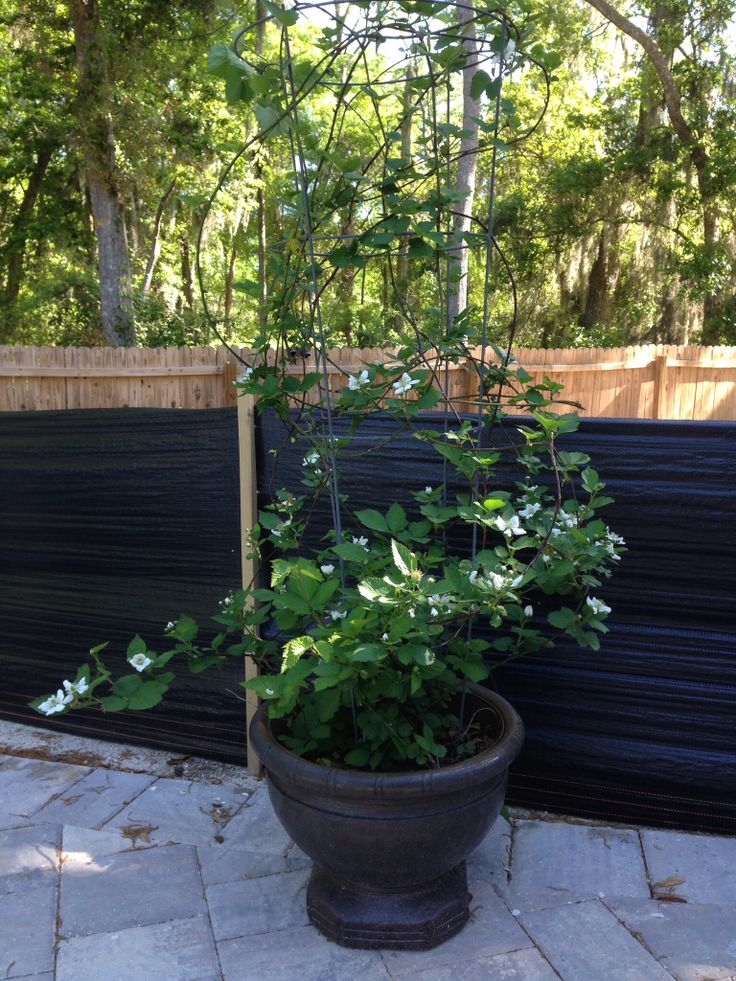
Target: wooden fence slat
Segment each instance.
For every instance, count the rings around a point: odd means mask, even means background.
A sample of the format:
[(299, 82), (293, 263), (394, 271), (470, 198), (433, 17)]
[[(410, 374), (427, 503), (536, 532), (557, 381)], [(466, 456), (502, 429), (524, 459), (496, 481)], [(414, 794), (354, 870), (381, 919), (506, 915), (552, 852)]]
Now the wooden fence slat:
[[(0, 346), (0, 411), (24, 411), (45, 409), (142, 407), (201, 408), (236, 406), (237, 394), (233, 384), (243, 366), (227, 348), (112, 349), (94, 348), (29, 348)], [(538, 381), (546, 375), (565, 386), (564, 398), (581, 404), (583, 415), (640, 418), (736, 419), (736, 347), (677, 347), (669, 345), (644, 345), (637, 347), (602, 349), (517, 349), (516, 360)], [(382, 348), (365, 349), (339, 349), (331, 352), (328, 370), (330, 392), (336, 393), (346, 385), (348, 375), (357, 373), (377, 359), (390, 360), (391, 352)], [(477, 402), (478, 377), (470, 361), (450, 367), (448, 396), (459, 410), (470, 411)], [(295, 374), (322, 369), (311, 356), (288, 369)], [(252, 357), (245, 347), (237, 352), (248, 363)], [(320, 393), (312, 390), (307, 400), (317, 402)]]

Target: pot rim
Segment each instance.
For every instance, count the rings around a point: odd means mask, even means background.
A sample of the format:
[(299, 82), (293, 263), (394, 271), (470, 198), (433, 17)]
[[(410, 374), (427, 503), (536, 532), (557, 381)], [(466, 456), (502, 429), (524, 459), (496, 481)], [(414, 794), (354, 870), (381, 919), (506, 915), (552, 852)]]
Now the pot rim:
[(312, 762), (295, 755), (277, 740), (270, 730), (267, 702), (260, 704), (249, 729), (251, 740), (266, 771), (292, 785), (313, 791), (346, 798), (387, 797), (425, 797), (467, 789), (503, 775), (519, 753), (524, 739), (524, 725), (517, 712), (504, 698), (494, 691), (469, 682), (468, 693), (491, 705), (501, 717), (503, 732), (495, 745), (472, 757), (440, 769), (390, 772), (335, 768)]

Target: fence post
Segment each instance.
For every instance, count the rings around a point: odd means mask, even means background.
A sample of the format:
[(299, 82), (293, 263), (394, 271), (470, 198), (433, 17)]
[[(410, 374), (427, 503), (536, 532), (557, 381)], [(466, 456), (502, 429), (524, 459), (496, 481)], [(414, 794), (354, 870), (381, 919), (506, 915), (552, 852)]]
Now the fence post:
[(652, 419), (665, 419), (667, 416), (667, 354), (658, 354), (654, 360), (654, 397), (652, 401)]
[[(255, 561), (248, 557), (248, 549), (247, 542), (250, 531), (257, 519), (257, 490), (254, 423), (255, 401), (253, 396), (241, 395), (237, 400), (240, 492), (240, 524), (242, 564), (242, 586), (247, 587), (252, 583), (255, 573)], [(260, 771), (260, 761), (251, 743), (249, 731), (251, 721), (258, 706), (258, 698), (255, 692), (246, 691), (247, 759), (249, 772), (257, 776)], [(245, 657), (245, 677), (247, 681), (258, 673), (256, 666), (250, 657)]]

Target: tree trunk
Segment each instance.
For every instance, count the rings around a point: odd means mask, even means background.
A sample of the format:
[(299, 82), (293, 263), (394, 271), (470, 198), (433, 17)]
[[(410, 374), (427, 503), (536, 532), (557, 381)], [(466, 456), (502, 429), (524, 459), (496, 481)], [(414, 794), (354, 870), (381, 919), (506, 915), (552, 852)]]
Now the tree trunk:
[(191, 312), (194, 306), (194, 293), (190, 246), (187, 227), (181, 234), (180, 243), (181, 269), (182, 291), (188, 308)]
[(173, 178), (159, 201), (155, 215), (150, 252), (141, 289), (141, 298), (145, 299), (152, 283), (153, 275), (160, 256), (161, 248), (161, 226), (166, 205), (176, 185), (177, 179)]
[(97, 244), (102, 328), (106, 339), (113, 346), (135, 344), (131, 272), (123, 203), (115, 161), (115, 142), (110, 107), (108, 70), (101, 35), (97, 0), (70, 0), (70, 12), (74, 33), (79, 82), (77, 103), (80, 147), (89, 191)]
[(233, 289), (237, 255), (238, 238), (241, 228), (246, 233), (251, 211), (246, 211), (244, 217), (244, 210), (242, 204), (237, 209), (225, 280), (224, 317), (225, 336), (229, 341), (232, 331), (230, 320), (233, 302)]
[[(399, 301), (395, 321), (395, 329), (397, 333), (401, 332), (404, 322), (403, 309), (408, 302), (409, 269), (408, 246), (408, 236), (402, 236), (396, 262), (395, 289)], [(402, 107), (403, 117), (401, 127), (401, 159), (404, 166), (410, 166), (412, 161), (412, 123), (413, 115), (410, 110), (414, 69), (411, 65), (408, 72), (403, 94)]]
[(15, 218), (9, 233), (5, 249), (7, 256), (6, 280), (3, 299), (4, 313), (4, 321), (9, 332), (14, 320), (14, 309), (23, 279), (29, 222), (42, 188), (44, 178), (56, 146), (50, 143), (38, 145), (35, 163)]
[(470, 228), (475, 191), (478, 142), (478, 127), (477, 120), (480, 115), (480, 101), (472, 97), (471, 90), (472, 82), (477, 70), (477, 47), (473, 3), (458, 9), (457, 19), (460, 30), (464, 37), (463, 45), (466, 55), (466, 64), (463, 70), (463, 114), (462, 129), (469, 134), (461, 139), (457, 175), (456, 190), (464, 195), (456, 205), (456, 212), (453, 223), (453, 248), (449, 251), (450, 277), (451, 281), (448, 296), (448, 318), (451, 324), (467, 308), (469, 250), (463, 236)]
[[(703, 243), (707, 254), (713, 254), (719, 243), (718, 206), (711, 179), (711, 163), (706, 147), (684, 117), (682, 111), (682, 93), (670, 69), (667, 56), (655, 39), (630, 21), (606, 0), (586, 0), (589, 4), (623, 32), (637, 42), (647, 55), (661, 84), (665, 103), (672, 128), (687, 150), (696, 174), (703, 220)], [(702, 341), (706, 344), (715, 343), (719, 338), (719, 319), (723, 301), (723, 295), (709, 294), (704, 298), (703, 308), (704, 322)]]
[[(259, 323), (262, 329), (266, 325), (268, 313), (267, 304), (268, 295), (267, 284), (267, 237), (265, 180), (263, 160), (264, 148), (260, 147), (258, 151), (259, 155), (255, 167), (255, 175), (258, 183), (257, 196), (258, 257), (259, 311)], [(261, 22), (256, 28), (256, 54), (260, 57), (263, 53), (265, 41), (266, 22)], [(265, 15), (265, 8), (262, 0), (256, 0), (255, 8), (256, 20), (260, 22)]]

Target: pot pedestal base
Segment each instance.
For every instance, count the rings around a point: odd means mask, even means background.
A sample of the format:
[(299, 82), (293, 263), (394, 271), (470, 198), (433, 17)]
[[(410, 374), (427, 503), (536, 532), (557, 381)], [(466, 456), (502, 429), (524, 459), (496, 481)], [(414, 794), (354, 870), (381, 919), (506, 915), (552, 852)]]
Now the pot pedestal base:
[(394, 892), (361, 890), (318, 865), (314, 866), (307, 890), (307, 909), (310, 921), (330, 940), (344, 947), (366, 949), (429, 950), (448, 940), (462, 928), (469, 918), (469, 899), (465, 862), (429, 884)]

